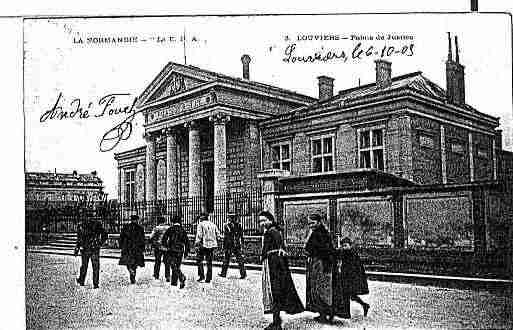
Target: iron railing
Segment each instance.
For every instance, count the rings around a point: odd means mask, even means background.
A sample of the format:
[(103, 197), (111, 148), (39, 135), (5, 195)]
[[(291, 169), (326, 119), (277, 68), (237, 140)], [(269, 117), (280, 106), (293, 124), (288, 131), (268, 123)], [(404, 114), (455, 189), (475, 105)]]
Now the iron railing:
[(131, 215), (137, 215), (141, 218), (139, 222), (144, 228), (148, 233), (156, 226), (158, 217), (164, 217), (166, 223), (170, 224), (175, 217), (180, 217), (186, 230), (190, 234), (195, 234), (197, 221), (197, 217), (202, 213), (207, 213), (210, 220), (214, 222), (222, 233), (224, 225), (228, 220), (227, 213), (236, 213), (246, 235), (259, 235), (257, 214), (262, 208), (262, 195), (260, 190), (249, 190), (244, 192), (219, 194), (206, 198), (201, 196), (197, 197), (178, 198), (145, 202), (147, 201), (138, 201), (131, 203), (119, 203), (115, 200), (84, 203), (72, 201), (26, 201), (26, 232), (41, 232), (44, 227), (47, 232), (76, 232), (79, 223), (86, 217), (92, 217), (101, 221), (105, 229), (110, 233), (119, 233), (123, 225), (129, 221)]

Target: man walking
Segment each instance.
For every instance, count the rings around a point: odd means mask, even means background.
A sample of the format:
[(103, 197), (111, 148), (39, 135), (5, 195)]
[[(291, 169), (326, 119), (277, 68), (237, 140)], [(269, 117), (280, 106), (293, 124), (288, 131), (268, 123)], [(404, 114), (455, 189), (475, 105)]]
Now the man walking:
[[(189, 240), (186, 232), (181, 225), (182, 220), (179, 216), (174, 218), (172, 226), (164, 233), (162, 240), (162, 245), (166, 250), (164, 257), (166, 266), (171, 265), (172, 274), (171, 277), (171, 285), (176, 286), (179, 279), (180, 283), (180, 289), (184, 288), (186, 279), (185, 275), (181, 272), (180, 268), (183, 257), (184, 258), (188, 255), (190, 248)], [(166, 279), (169, 283), (169, 274), (166, 272)]]
[[(162, 244), (162, 239), (164, 234), (170, 226), (165, 223), (165, 218), (160, 215), (157, 219), (157, 226), (153, 230), (150, 236), (150, 240), (154, 253), (155, 260), (154, 265), (154, 271), (153, 275), (156, 280), (160, 279), (159, 278), (160, 272), (160, 268), (165, 247)], [(167, 264), (165, 259), (164, 261), (165, 269), (165, 278), (169, 280), (170, 274), (170, 267), (168, 262)]]
[(85, 278), (86, 277), (89, 260), (91, 260), (93, 271), (93, 286), (95, 289), (99, 287), (100, 249), (107, 239), (108, 236), (101, 223), (93, 218), (94, 214), (90, 214), (90, 216), (86, 217), (83, 222), (78, 228), (76, 246), (75, 245), (74, 255), (77, 256), (80, 250), (82, 264), (81, 264), (79, 277), (76, 280), (79, 285), (84, 286)]
[[(214, 249), (218, 246), (217, 241), (220, 235), (218, 227), (212, 222), (208, 220), (208, 214), (201, 214), (198, 219), (197, 231), (196, 235), (195, 244), (197, 251), (197, 261), (199, 281), (205, 280), (205, 283), (209, 283), (212, 279), (212, 258)], [(205, 279), (203, 264), (203, 259), (206, 259), (207, 267), (207, 273)]]
[(241, 280), (247, 277), (244, 262), (244, 256), (242, 255), (243, 237), (243, 231), (242, 227), (238, 221), (236, 214), (228, 214), (229, 222), (225, 224), (224, 229), (224, 239), (223, 243), (224, 255), (224, 259), (221, 272), (219, 275), (221, 277), (226, 277), (232, 253), (235, 255), (238, 264), (239, 266), (240, 276)]
[(131, 215), (131, 222), (125, 225), (122, 230), (120, 235), (119, 244), (121, 251), (121, 257), (119, 261), (119, 265), (126, 265), (129, 272), (131, 285), (136, 283), (136, 271), (137, 267), (144, 267), (144, 259), (145, 239), (143, 227), (138, 224), (139, 216), (135, 215)]

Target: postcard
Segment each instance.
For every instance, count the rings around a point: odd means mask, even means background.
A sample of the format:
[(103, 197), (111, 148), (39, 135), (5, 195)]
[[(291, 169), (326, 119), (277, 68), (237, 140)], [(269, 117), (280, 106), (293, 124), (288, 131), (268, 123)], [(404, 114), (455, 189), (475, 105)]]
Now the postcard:
[(23, 105), (25, 125), (25, 167), (26, 325), (28, 329), (195, 329), (412, 328), (511, 328), (513, 261), (513, 144), (511, 16), (504, 14), (347, 14), (83, 17), (28, 17), (23, 19)]

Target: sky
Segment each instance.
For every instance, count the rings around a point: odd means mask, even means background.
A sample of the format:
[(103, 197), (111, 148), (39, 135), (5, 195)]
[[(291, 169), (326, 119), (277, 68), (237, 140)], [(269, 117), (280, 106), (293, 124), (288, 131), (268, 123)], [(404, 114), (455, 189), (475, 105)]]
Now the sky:
[[(457, 35), (460, 48), (460, 61), (465, 66), (467, 103), (483, 112), (500, 118), (505, 133), (512, 134), (511, 35), (510, 17), (504, 14), (429, 14), (397, 15), (373, 15), (194, 17), (159, 17), (67, 19), (30, 19), (24, 21), (25, 56), (24, 62), (25, 163), (26, 171), (49, 171), (86, 173), (96, 170), (103, 181), (110, 198), (117, 198), (117, 171), (114, 153), (144, 145), (141, 115), (136, 116), (134, 130), (129, 139), (110, 152), (100, 152), (98, 143), (105, 132), (124, 119), (123, 114), (94, 117), (102, 112), (98, 99), (110, 93), (131, 94), (118, 98), (117, 105), (129, 106), (134, 97), (140, 94), (168, 62), (184, 63), (184, 45), (179, 39), (186, 32), (186, 64), (237, 77), (242, 75), (241, 54), (251, 55), (250, 72), (251, 80), (270, 84), (312, 96), (317, 96), (317, 77), (325, 74), (334, 78), (335, 91), (373, 82), (375, 78), (374, 61), (380, 56), (375, 54), (359, 59), (351, 59), (351, 53), (357, 43), (380, 50), (385, 46), (397, 49), (414, 44), (412, 56), (397, 54), (384, 58), (392, 62), (392, 76), (421, 70), (425, 76), (445, 88), (445, 61), (447, 57), (447, 32)], [(344, 52), (350, 57), (346, 62), (335, 60), (324, 63), (293, 63), (284, 61), (286, 47), (294, 43), (298, 55), (307, 55), (319, 50)], [(77, 98), (84, 109), (90, 109), (90, 118), (41, 121), (41, 116), (56, 104), (60, 94), (59, 105), (68, 110), (76, 108)], [(351, 35), (376, 37), (379, 33), (386, 38), (389, 34), (413, 37), (413, 40), (351, 40)], [(87, 38), (106, 38), (112, 37), (137, 38), (138, 42), (122, 43), (88, 43)], [(315, 41), (297, 40), (309, 35), (324, 35), (346, 37), (350, 39)]]

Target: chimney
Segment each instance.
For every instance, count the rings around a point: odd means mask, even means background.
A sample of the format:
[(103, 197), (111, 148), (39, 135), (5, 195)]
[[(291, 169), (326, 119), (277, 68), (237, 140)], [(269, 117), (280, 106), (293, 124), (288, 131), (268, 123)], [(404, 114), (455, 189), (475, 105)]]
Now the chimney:
[(453, 61), (452, 54), (452, 42), (451, 37), (448, 31), (448, 58), (446, 62), (446, 94), (447, 102), (452, 104), (461, 105), (465, 104), (465, 91), (464, 70), (464, 66), (459, 63), (459, 49), (457, 35), (455, 38), (455, 47), (456, 57)]
[(245, 54), (241, 57), (241, 59), (243, 66), (243, 79), (249, 80), (249, 64), (251, 61), (251, 59), (249, 55)]
[(333, 78), (326, 76), (319, 76), (318, 78), (317, 76), (318, 82), (318, 86), (319, 100), (322, 101), (326, 100), (332, 97), (333, 95), (333, 84), (334, 78)]
[(376, 86), (381, 89), (381, 88), (385, 88), (391, 85), (391, 62), (390, 62), (380, 59), (375, 61), (376, 65)]

